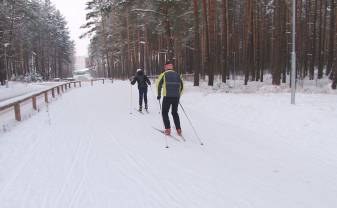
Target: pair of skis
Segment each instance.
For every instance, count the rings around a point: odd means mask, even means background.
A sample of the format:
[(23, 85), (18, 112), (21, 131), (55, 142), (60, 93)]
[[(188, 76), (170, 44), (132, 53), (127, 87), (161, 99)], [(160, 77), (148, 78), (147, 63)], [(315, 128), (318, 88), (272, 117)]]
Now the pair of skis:
[[(140, 111), (140, 110), (135, 108), (135, 110), (141, 114), (144, 114), (144, 111)], [(150, 112), (149, 111), (145, 109), (145, 111), (148, 115)]]
[[(169, 147), (168, 143), (167, 138), (171, 138), (176, 141), (179, 142), (186, 142), (186, 140), (184, 136), (180, 135), (174, 136), (176, 135), (166, 135), (164, 131), (164, 130), (154, 127), (152, 127), (152, 128), (160, 133), (162, 133), (165, 137), (166, 144), (166, 148), (170, 148)], [(144, 114), (142, 115), (146, 114), (142, 111), (140, 111), (140, 110), (135, 108), (135, 110), (141, 114)], [(144, 111), (148, 114), (149, 114), (149, 111), (147, 110)]]
[[(182, 142), (180, 141), (186, 142), (186, 141), (185, 137), (181, 135), (180, 137), (180, 135), (177, 137), (173, 135), (166, 135), (164, 131), (165, 130), (158, 129), (160, 128), (153, 127), (153, 129), (161, 133), (167, 137), (171, 138), (178, 142)], [(166, 148), (169, 148), (168, 144), (166, 144)]]

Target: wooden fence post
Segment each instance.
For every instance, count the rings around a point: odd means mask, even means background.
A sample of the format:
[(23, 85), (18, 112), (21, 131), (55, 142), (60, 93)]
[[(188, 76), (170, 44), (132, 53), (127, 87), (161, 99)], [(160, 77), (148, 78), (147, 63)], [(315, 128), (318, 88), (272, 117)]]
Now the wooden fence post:
[(76, 82), (74, 82), (74, 86), (76, 89)]
[(81, 81), (79, 81), (79, 85), (81, 88), (82, 84), (81, 86)]
[(71, 83), (69, 83), (69, 88), (71, 88)]
[(91, 80), (91, 86), (93, 86), (93, 80)]
[(105, 81), (103, 78), (103, 83), (104, 85)]
[(48, 91), (47, 91), (44, 93), (45, 97), (45, 102), (48, 103)]
[(36, 97), (37, 96), (32, 97), (32, 101), (33, 109), (36, 110), (37, 110), (37, 106)]
[(67, 84), (63, 85), (65, 86), (65, 90), (67, 90)]
[(55, 98), (55, 91), (53, 87), (52, 90), (52, 97)]
[(15, 119), (18, 121), (21, 121), (21, 116), (20, 107), (20, 103), (16, 103), (14, 106), (15, 115)]
[(60, 89), (58, 85), (57, 88), (57, 94), (60, 95)]

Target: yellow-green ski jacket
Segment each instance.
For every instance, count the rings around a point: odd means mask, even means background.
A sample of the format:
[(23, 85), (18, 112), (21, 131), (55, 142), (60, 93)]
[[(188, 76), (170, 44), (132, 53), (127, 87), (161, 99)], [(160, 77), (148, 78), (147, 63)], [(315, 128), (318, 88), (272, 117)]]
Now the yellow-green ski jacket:
[(173, 70), (167, 70), (160, 75), (157, 81), (157, 90), (158, 96), (171, 97), (180, 97), (182, 93), (184, 85), (182, 79), (178, 73)]

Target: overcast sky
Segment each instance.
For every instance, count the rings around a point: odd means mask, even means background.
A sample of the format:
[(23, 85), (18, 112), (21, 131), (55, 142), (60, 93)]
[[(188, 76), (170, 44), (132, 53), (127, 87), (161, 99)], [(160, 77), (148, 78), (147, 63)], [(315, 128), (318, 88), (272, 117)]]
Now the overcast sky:
[(88, 55), (87, 48), (89, 44), (89, 39), (79, 39), (79, 36), (84, 32), (83, 29), (79, 29), (81, 28), (79, 27), (85, 23), (85, 15), (86, 13), (85, 8), (85, 4), (88, 0), (51, 0), (57, 8), (65, 17), (68, 23), (68, 28), (70, 29), (71, 35), (72, 40), (74, 40), (76, 44), (76, 56), (86, 56)]

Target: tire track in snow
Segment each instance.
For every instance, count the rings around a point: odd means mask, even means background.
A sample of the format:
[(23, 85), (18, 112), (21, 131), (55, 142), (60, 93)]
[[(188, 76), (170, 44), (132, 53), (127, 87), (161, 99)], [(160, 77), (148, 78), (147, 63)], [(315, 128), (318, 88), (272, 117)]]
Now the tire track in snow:
[[(166, 207), (168, 202), (172, 207), (179, 207), (180, 201), (182, 201), (184, 197), (184, 192), (175, 185), (174, 184), (159, 183), (157, 182), (162, 181), (162, 177), (158, 178), (158, 174), (155, 174), (155, 168), (151, 165), (140, 155), (135, 153), (124, 145), (122, 145), (114, 135), (107, 128), (103, 128), (105, 133), (110, 139), (108, 140), (112, 142), (118, 147), (119, 151), (125, 160), (125, 162), (129, 164), (133, 167), (132, 170), (133, 173), (137, 172), (139, 174), (132, 174), (131, 176), (129, 171), (124, 169), (119, 169), (124, 172), (124, 175), (128, 177), (128, 179), (133, 181), (134, 184), (137, 184), (137, 187), (142, 187), (142, 189), (147, 190), (143, 194), (151, 194), (152, 198), (151, 202), (159, 204), (159, 207)], [(167, 199), (163, 201), (163, 195)], [(143, 197), (139, 198), (142, 202)], [(140, 174), (141, 178), (138, 178)], [(168, 186), (163, 186), (165, 184)], [(157, 207), (157, 205), (153, 207)]]
[(72, 160), (71, 167), (70, 167), (65, 180), (60, 191), (56, 196), (56, 199), (54, 203), (56, 208), (61, 206), (57, 205), (61, 202), (62, 198), (63, 195), (65, 194), (67, 186), (70, 184), (71, 178), (76, 166), (80, 160), (82, 155), (81, 154), (82, 149), (83, 151), (84, 141), (82, 140), (81, 139), (75, 151), (74, 155), (74, 159)]
[(77, 207), (79, 199), (80, 201), (81, 194), (83, 191), (83, 187), (86, 183), (87, 171), (88, 171), (87, 164), (88, 160), (92, 147), (92, 142), (90, 138), (89, 139), (88, 144), (86, 149), (85, 154), (83, 158), (84, 159), (83, 161), (82, 168), (83, 170), (80, 181), (77, 185), (76, 189), (75, 187), (74, 195), (71, 200), (69, 204), (69, 207)]
[[(146, 176), (146, 175), (143, 170), (146, 168), (140, 166), (133, 157), (130, 156), (129, 150), (122, 145), (121, 144), (111, 133), (108, 129), (104, 129), (105, 133), (107, 136), (106, 140), (114, 144), (114, 146), (118, 148), (119, 149), (118, 153), (119, 152), (126, 164), (128, 164), (132, 166), (132, 175), (138, 175), (134, 172), (140, 173), (141, 176), (142, 174), (142, 177)], [(124, 168), (118, 167), (123, 173), (123, 175), (133, 182), (133, 183), (138, 185), (135, 187), (140, 187), (148, 189), (149, 184), (153, 185), (155, 183), (150, 183), (148, 184), (142, 183), (140, 179), (135, 176), (130, 176), (130, 172)], [(153, 194), (154, 193), (159, 193), (161, 192), (160, 188), (156, 187), (151, 188)], [(165, 206), (165, 202), (159, 201), (160, 207), (164, 207)], [(158, 199), (158, 196), (153, 197)], [(145, 192), (141, 193), (144, 194), (144, 193)]]
[(34, 137), (38, 138), (27, 152), (31, 152), (26, 156), (24, 157), (22, 162), (18, 165), (16, 166), (16, 170), (14, 171), (12, 175), (9, 179), (5, 181), (5, 183), (0, 191), (0, 198), (6, 190), (16, 181), (19, 176), (23, 171), (28, 164), (29, 166), (29, 161), (33, 158), (38, 150), (38, 146), (40, 145), (40, 138), (35, 135), (35, 133), (33, 133), (32, 137)]
[[(58, 195), (54, 204), (58, 204), (62, 203), (67, 204), (67, 207), (79, 207), (77, 205), (80, 200), (86, 184), (87, 184), (88, 165), (87, 165), (90, 153), (91, 153), (93, 145), (93, 137), (90, 132), (90, 134), (83, 137), (76, 135), (76, 140), (80, 140), (80, 143), (77, 148), (75, 154), (74, 159), (67, 175), (64, 183)], [(93, 124), (93, 118), (87, 117), (82, 119), (86, 121), (86, 122), (82, 124), (82, 128), (89, 129)], [(64, 196), (66, 192), (69, 192), (68, 196), (71, 196), (68, 202), (64, 201)], [(68, 108), (73, 108), (76, 103), (68, 103)], [(78, 111), (74, 111), (74, 114), (82, 114)], [(72, 180), (70, 179), (74, 177), (77, 179), (79, 176), (79, 180)], [(94, 201), (92, 197), (89, 191), (89, 195), (92, 201)], [(74, 115), (72, 117), (78, 118), (78, 116)], [(90, 188), (85, 188), (88, 190)]]

